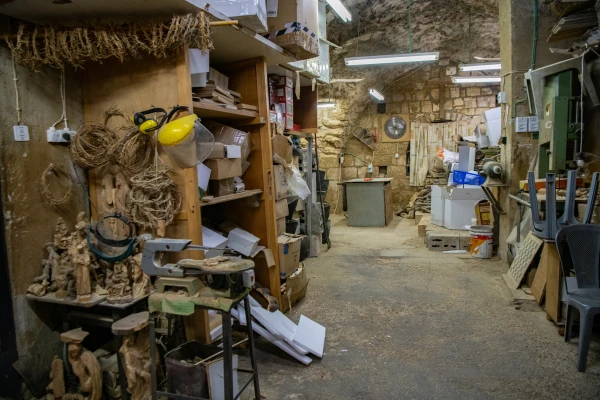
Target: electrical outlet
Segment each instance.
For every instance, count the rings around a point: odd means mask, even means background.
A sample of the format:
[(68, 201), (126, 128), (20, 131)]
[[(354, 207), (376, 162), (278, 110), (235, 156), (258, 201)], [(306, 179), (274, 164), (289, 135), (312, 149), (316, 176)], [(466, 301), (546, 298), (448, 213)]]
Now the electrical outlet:
[(13, 126), (14, 138), (15, 141), (28, 141), (30, 140), (28, 128), (27, 126), (19, 125), (15, 126)]
[(72, 130), (66, 129), (59, 129), (51, 128), (47, 130), (47, 141), (50, 143), (70, 143), (73, 137), (77, 132)]
[(500, 104), (507, 104), (507, 93), (505, 92), (499, 92), (497, 95), (497, 103)]

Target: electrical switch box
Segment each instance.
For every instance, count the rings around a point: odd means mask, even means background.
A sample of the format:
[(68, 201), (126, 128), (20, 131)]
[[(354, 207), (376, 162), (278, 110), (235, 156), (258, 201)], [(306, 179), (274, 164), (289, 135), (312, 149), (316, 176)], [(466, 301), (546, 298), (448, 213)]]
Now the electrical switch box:
[(48, 143), (70, 143), (72, 139), (76, 132), (68, 129), (59, 129), (51, 128), (47, 130), (47, 139)]
[(517, 117), (515, 120), (515, 131), (519, 133), (529, 132), (529, 117)]
[(539, 121), (537, 116), (530, 116), (532, 117), (528, 117), (528, 128), (529, 132), (539, 132)]
[(28, 126), (20, 125), (15, 125), (14, 127), (13, 125), (14, 139), (16, 141), (29, 141), (30, 139), (29, 135)]
[(507, 93), (505, 92), (499, 92), (497, 95), (497, 103), (500, 104), (507, 104)]

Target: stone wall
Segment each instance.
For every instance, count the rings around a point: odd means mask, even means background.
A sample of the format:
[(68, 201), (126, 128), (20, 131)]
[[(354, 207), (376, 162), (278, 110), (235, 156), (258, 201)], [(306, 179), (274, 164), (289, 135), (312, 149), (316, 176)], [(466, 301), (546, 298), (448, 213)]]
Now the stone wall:
[[(319, 91), (320, 101), (334, 101), (338, 104), (336, 108), (319, 110), (319, 142), (320, 168), (326, 171), (330, 184), (326, 201), (332, 203), (332, 212), (341, 213), (343, 196), (338, 182), (365, 177), (368, 169), (368, 162), (372, 160), (374, 177), (388, 177), (395, 178), (392, 182), (394, 206), (396, 210), (405, 208), (412, 196), (419, 188), (410, 186), (407, 168), (407, 152), (409, 148), (409, 142), (390, 143), (376, 142), (373, 150), (352, 136), (357, 129), (366, 128), (371, 134), (375, 129), (380, 139), (384, 133), (384, 124), (390, 117), (401, 114), (408, 115), (411, 122), (418, 121), (427, 122), (445, 118), (449, 120), (472, 120), (473, 128), (481, 122), (481, 114), (488, 109), (496, 107), (496, 95), (499, 90), (499, 86), (459, 86), (451, 84), (451, 77), (459, 74), (457, 64), (442, 61), (438, 64), (427, 64), (408, 77), (390, 84), (383, 92), (386, 97), (386, 113), (377, 114), (377, 104), (373, 102), (368, 103), (361, 112), (356, 113), (356, 106), (352, 98), (357, 94), (354, 88), (365, 87), (357, 84), (334, 84)], [(339, 156), (344, 154), (343, 165), (339, 165)]]

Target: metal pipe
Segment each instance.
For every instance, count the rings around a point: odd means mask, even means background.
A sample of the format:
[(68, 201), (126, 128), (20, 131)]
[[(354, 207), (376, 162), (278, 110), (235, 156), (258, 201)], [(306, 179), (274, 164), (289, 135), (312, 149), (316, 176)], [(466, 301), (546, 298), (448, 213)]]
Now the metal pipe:
[(531, 70), (534, 70), (535, 68), (537, 52), (538, 30), (538, 17), (539, 13), (538, 6), (538, 0), (533, 0), (533, 36), (532, 51), (531, 66)]
[(509, 194), (508, 197), (515, 201), (519, 204), (523, 205), (527, 207), (531, 207), (531, 205), (530, 203), (523, 200), (511, 194)]

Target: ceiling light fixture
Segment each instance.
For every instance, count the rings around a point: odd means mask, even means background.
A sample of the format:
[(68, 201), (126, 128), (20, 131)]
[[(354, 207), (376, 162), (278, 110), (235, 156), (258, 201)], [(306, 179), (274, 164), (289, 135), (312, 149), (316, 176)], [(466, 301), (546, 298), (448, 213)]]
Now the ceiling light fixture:
[(369, 89), (369, 94), (376, 99), (380, 101), (383, 101), (385, 98), (381, 93), (374, 89)]
[(320, 102), (318, 103), (317, 104), (317, 108), (331, 108), (336, 107), (336, 103), (334, 102)]
[(482, 71), (501, 70), (501, 64), (499, 63), (478, 63), (474, 64), (461, 64), (460, 67), (460, 71), (465, 72), (478, 71)]
[(497, 76), (480, 76), (478, 77), (454, 77), (452, 78), (452, 82), (456, 84), (477, 83), (501, 83), (501, 77)]
[(348, 66), (375, 65), (381, 64), (404, 63), (434, 61), (439, 60), (439, 52), (431, 52), (429, 53), (411, 53), (376, 56), (354, 57), (346, 58), (344, 63)]
[(327, 2), (334, 11), (344, 22), (348, 22), (352, 20), (352, 18), (351, 14), (341, 2), (340, 0), (326, 0)]

